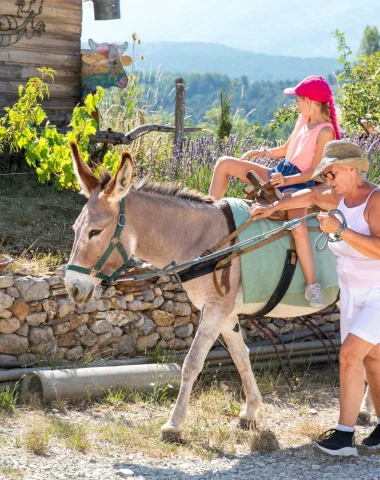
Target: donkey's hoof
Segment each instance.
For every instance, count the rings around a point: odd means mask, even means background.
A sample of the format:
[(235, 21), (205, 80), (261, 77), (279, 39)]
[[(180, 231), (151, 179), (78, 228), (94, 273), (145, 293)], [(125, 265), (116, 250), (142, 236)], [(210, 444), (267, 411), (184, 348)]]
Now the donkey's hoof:
[(370, 425), (371, 421), (371, 414), (365, 411), (360, 411), (357, 420), (357, 424), (360, 425)]
[(243, 430), (254, 430), (256, 427), (256, 422), (254, 418), (239, 417), (239, 427)]
[(180, 443), (181, 441), (181, 433), (180, 431), (173, 428), (169, 428), (171, 429), (166, 429), (161, 431), (161, 437), (162, 441), (170, 443)]

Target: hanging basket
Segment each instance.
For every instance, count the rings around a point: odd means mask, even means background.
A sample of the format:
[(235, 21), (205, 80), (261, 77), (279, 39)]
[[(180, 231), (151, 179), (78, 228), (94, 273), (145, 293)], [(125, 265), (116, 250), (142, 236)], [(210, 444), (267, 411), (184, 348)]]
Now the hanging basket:
[(120, 11), (120, 0), (93, 0), (94, 6), (95, 20), (108, 20), (119, 19), (121, 18)]

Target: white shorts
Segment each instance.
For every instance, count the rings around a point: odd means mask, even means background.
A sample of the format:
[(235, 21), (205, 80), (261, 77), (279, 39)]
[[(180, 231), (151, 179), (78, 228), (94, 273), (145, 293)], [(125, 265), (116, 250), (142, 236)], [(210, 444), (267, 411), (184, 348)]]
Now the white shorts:
[(341, 339), (342, 343), (348, 334), (351, 333), (368, 342), (375, 345), (380, 343), (380, 285), (371, 287), (359, 288), (349, 287), (347, 284), (340, 282), (340, 319)]

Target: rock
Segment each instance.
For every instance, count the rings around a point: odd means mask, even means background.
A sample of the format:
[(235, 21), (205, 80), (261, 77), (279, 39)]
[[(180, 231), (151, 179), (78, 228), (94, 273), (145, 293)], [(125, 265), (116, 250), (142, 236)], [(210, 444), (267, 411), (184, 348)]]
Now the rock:
[(43, 354), (47, 353), (50, 349), (55, 343), (55, 339), (52, 328), (48, 326), (43, 327), (32, 327), (29, 332), (29, 336), (28, 336), (30, 344), (30, 348), (33, 353), (38, 353)]
[(53, 296), (58, 296), (67, 295), (67, 291), (65, 287), (61, 287), (63, 288), (57, 288), (50, 290), (50, 295)]
[(129, 294), (124, 294), (122, 298), (126, 301), (124, 302), (132, 302), (134, 299), (134, 294), (132, 293), (127, 293)]
[(81, 346), (77, 346), (75, 347), (70, 349), (66, 351), (65, 356), (66, 359), (70, 361), (75, 361), (79, 359), (79, 358), (83, 356), (83, 349)]
[(84, 305), (80, 306), (76, 305), (75, 308), (75, 312), (80, 313), (91, 313), (96, 311), (97, 309), (97, 301), (94, 297), (91, 301)]
[(134, 353), (133, 341), (131, 336), (124, 336), (118, 346), (117, 350), (117, 354), (129, 355), (133, 353)]
[(187, 345), (187, 348), (190, 348), (194, 340), (194, 338), (192, 337), (187, 337), (184, 339)]
[(170, 300), (168, 300), (164, 302), (161, 307), (161, 310), (169, 313), (173, 313), (174, 309), (173, 302)]
[(154, 332), (155, 326), (154, 322), (148, 317), (145, 314), (144, 317), (144, 321), (142, 326), (140, 327), (139, 328), (139, 333), (144, 336), (147, 336)]
[(14, 281), (12, 276), (6, 275), (0, 275), (0, 289), (4, 289), (10, 287), (11, 287), (14, 285)]
[(39, 278), (34, 278), (29, 276), (25, 276), (27, 277), (15, 278), (14, 284), (17, 289), (19, 293), (21, 298), (27, 302), (38, 300), (42, 300), (49, 297), (49, 287), (48, 283), (44, 280)]
[(87, 330), (83, 331), (83, 333), (81, 333), (81, 337), (80, 340), (83, 345), (88, 346), (88, 347), (93, 346), (97, 343), (98, 339), (96, 334), (90, 331), (87, 327), (87, 326), (82, 325), (84, 326), (78, 327), (78, 329), (77, 330), (82, 327), (86, 327)]
[(160, 310), (154, 310), (156, 311), (152, 311), (151, 316), (156, 326), (161, 327), (167, 326), (173, 324), (174, 322), (174, 315), (168, 312)]
[(73, 313), (75, 309), (75, 305), (73, 301), (69, 298), (60, 298), (58, 299), (57, 300), (57, 317), (60, 318), (64, 317), (69, 314)]
[(104, 312), (104, 314), (102, 314), (103, 318), (104, 318), (109, 321), (112, 325), (121, 327), (121, 326), (131, 322), (138, 319), (139, 318), (141, 314), (133, 312), (127, 311), (107, 311), (109, 312)]
[(50, 275), (52, 276), (41, 277), (48, 283), (50, 290), (64, 286), (64, 282), (62, 278), (62, 277), (56, 275)]
[(19, 329), (20, 325), (20, 321), (15, 317), (11, 317), (7, 319), (0, 319), (0, 333), (8, 334), (13, 333)]
[(311, 408), (309, 410), (309, 414), (313, 415), (317, 415), (318, 413), (319, 412), (315, 409)]
[(151, 308), (151, 304), (150, 303), (139, 300), (133, 300), (132, 302), (128, 302), (127, 305), (127, 309), (130, 311), (142, 311), (147, 310)]
[(179, 316), (176, 316), (174, 322), (174, 327), (177, 327), (186, 324), (190, 322), (190, 316), (183, 317)]
[(30, 366), (37, 362), (37, 356), (33, 354), (29, 353), (25, 353), (27, 354), (23, 354), (18, 357), (18, 362), (20, 362), (25, 366)]
[(338, 322), (340, 319), (340, 313), (331, 313), (333, 314), (324, 315), (323, 318), (326, 322)]
[(42, 304), (41, 302), (36, 301), (34, 302), (30, 302), (29, 304), (31, 313), (32, 312), (36, 312), (38, 313), (42, 311)]
[(199, 322), (199, 318), (198, 317), (195, 313), (191, 313), (190, 317), (190, 321), (194, 326), (198, 326)]
[(154, 300), (155, 296), (154, 292), (152, 290), (148, 290), (143, 293), (143, 300), (146, 302), (150, 302)]
[(84, 313), (82, 314), (72, 313), (74, 314), (69, 315), (68, 321), (69, 319), (71, 329), (73, 330), (77, 328), (79, 326), (83, 324), (86, 324), (89, 320), (89, 315)]
[(174, 295), (174, 300), (178, 302), (189, 302), (189, 298), (186, 292), (179, 292)]
[(98, 320), (89, 325), (90, 330), (96, 334), (101, 334), (109, 332), (112, 330), (112, 323), (105, 319), (101, 320)]
[(15, 355), (20, 355), (26, 353), (28, 349), (28, 339), (14, 334), (0, 334), (0, 353)]
[(193, 324), (189, 323), (180, 326), (174, 329), (174, 330), (176, 337), (180, 338), (184, 338), (189, 337), (192, 333), (194, 328)]
[(56, 336), (58, 335), (62, 335), (70, 331), (71, 329), (70, 322), (66, 322), (62, 323), (56, 324), (52, 326), (53, 331)]
[[(115, 296), (110, 299), (111, 303), (111, 307), (115, 309), (125, 310), (126, 308), (126, 300), (121, 296)], [(133, 295), (131, 300), (132, 301), (133, 299)]]
[(85, 334), (85, 333), (90, 331), (87, 326), (88, 325), (81, 325), (77, 327), (76, 332), (81, 336)]
[(3, 310), (1, 311), (0, 312), (0, 318), (4, 318), (6, 319), (11, 317), (12, 316), (12, 312), (9, 310)]
[(47, 314), (48, 319), (51, 320), (56, 316), (57, 312), (57, 301), (49, 298), (49, 299), (44, 300), (43, 304), (43, 308)]
[(110, 309), (111, 307), (111, 301), (107, 299), (102, 298), (98, 300), (96, 304), (96, 309), (101, 312), (104, 312)]
[(109, 299), (112, 297), (114, 297), (116, 293), (116, 288), (113, 286), (109, 286), (111, 287), (106, 288), (102, 295), (102, 297)]
[(9, 288), (5, 289), (5, 293), (9, 295), (14, 298), (19, 298), (19, 294), (18, 290), (14, 287), (13, 286), (11, 287), (7, 287)]
[(164, 299), (173, 299), (175, 294), (173, 293), (175, 292), (167, 291), (166, 292), (162, 292), (162, 295)]
[(172, 291), (177, 289), (178, 284), (173, 282), (169, 282), (164, 285), (160, 287), (163, 292), (168, 291)]
[(14, 363), (18, 361), (16, 356), (10, 355), (0, 354), (0, 364), (10, 364)]
[(12, 306), (13, 302), (13, 301), (12, 297), (0, 291), (0, 310), (4, 310), (9, 308)]
[(28, 335), (29, 329), (29, 325), (28, 327), (27, 323), (22, 323), (18, 330), (15, 332), (14, 333), (21, 336), (27, 337)]
[(97, 342), (99, 347), (102, 347), (106, 345), (112, 341), (113, 339), (112, 333), (110, 332), (106, 332), (108, 333), (104, 333), (97, 336)]
[(162, 290), (158, 287), (154, 287), (153, 290), (155, 296), (162, 296)]
[(161, 285), (170, 281), (170, 276), (168, 275), (163, 275), (156, 281), (156, 285)]
[(36, 327), (45, 322), (47, 317), (47, 313), (45, 312), (35, 312), (37, 313), (32, 313), (28, 314), (26, 318), (26, 322), (29, 326)]
[(119, 469), (115, 472), (116, 476), (123, 478), (129, 478), (134, 475), (134, 472), (131, 470), (127, 468), (123, 468)]
[(138, 338), (136, 347), (138, 351), (144, 351), (155, 346), (160, 337), (158, 333), (151, 333), (153, 334), (147, 336), (143, 336)]
[(71, 332), (64, 334), (57, 337), (57, 345), (61, 347), (70, 347), (79, 346), (81, 342), (80, 336), (75, 332)]
[(191, 308), (189, 304), (185, 303), (177, 302), (173, 302), (173, 312), (171, 312), (175, 315), (182, 316), (190, 316), (191, 314)]
[(187, 348), (187, 343), (185, 340), (178, 338), (174, 338), (174, 339), (168, 342), (167, 341), (169, 350), (170, 349), (177, 350), (181, 350)]
[(164, 298), (161, 296), (157, 296), (159, 297), (154, 298), (153, 303), (152, 301), (151, 308), (154, 309), (159, 308), (164, 302)]
[(161, 327), (156, 327), (156, 331), (160, 336), (162, 338), (168, 341), (174, 338), (175, 337), (174, 332), (174, 327), (172, 326), (163, 326)]

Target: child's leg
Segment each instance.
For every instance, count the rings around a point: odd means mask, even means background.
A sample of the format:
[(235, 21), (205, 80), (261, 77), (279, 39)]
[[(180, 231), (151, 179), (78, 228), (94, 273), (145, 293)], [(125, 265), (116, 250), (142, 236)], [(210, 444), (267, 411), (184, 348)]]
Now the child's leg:
[[(295, 242), (297, 255), (306, 279), (306, 286), (308, 286), (316, 283), (315, 270), (312, 247), (309, 238), (306, 222), (302, 222), (301, 225), (292, 230), (292, 234)], [(288, 219), (291, 220), (305, 216), (307, 212), (307, 208), (296, 209), (288, 210)]]
[(228, 177), (233, 176), (237, 177), (247, 184), (246, 174), (254, 169), (266, 183), (269, 179), (269, 173), (270, 169), (261, 165), (247, 161), (243, 161), (232, 157), (223, 156), (218, 160), (214, 170), (213, 176), (209, 190), (209, 194), (217, 200), (223, 198), (228, 186)]

